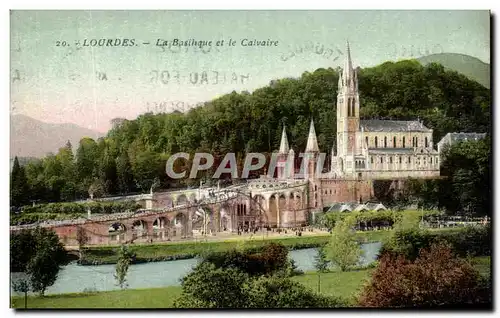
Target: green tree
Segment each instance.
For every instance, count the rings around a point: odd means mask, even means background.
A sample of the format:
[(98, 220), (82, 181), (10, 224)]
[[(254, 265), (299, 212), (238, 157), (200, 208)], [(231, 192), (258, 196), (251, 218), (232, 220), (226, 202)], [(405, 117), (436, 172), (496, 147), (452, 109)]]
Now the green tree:
[(327, 258), (340, 267), (341, 271), (346, 271), (348, 268), (357, 264), (362, 253), (361, 248), (355, 237), (355, 233), (352, 227), (352, 221), (345, 219), (346, 220), (337, 222), (331, 236), (330, 240), (326, 246), (326, 250)]
[(89, 242), (90, 238), (85, 232), (85, 230), (83, 227), (79, 226), (77, 228), (76, 239), (78, 243), (79, 253), (79, 259), (82, 260), (84, 256), (84, 251), (85, 245)]
[(19, 206), (27, 202), (29, 197), (28, 186), (27, 180), (24, 168), (20, 166), (17, 156), (14, 159), (11, 175), (10, 186), (10, 190), (11, 206)]
[(53, 285), (56, 279), (62, 265), (66, 264), (68, 260), (66, 252), (57, 235), (52, 230), (48, 230), (45, 228), (37, 228), (33, 230), (33, 243), (36, 251), (26, 266), (26, 272), (30, 278), (30, 284), (33, 291), (39, 293), (42, 297), (49, 286)]
[(27, 309), (27, 305), (28, 293), (31, 289), (29, 284), (29, 280), (25, 279), (21, 279), (13, 283), (13, 290), (16, 292), (23, 293), (24, 295), (24, 308)]
[(119, 250), (118, 255), (118, 259), (117, 263), (115, 267), (115, 272), (114, 276), (118, 284), (122, 289), (127, 287), (126, 277), (127, 275), (130, 264), (133, 258), (133, 254), (129, 251), (128, 246), (122, 245)]
[(118, 191), (123, 194), (130, 192), (134, 188), (133, 183), (133, 177), (132, 170), (128, 156), (126, 153), (122, 153), (116, 160), (116, 168), (118, 187)]
[(329, 262), (326, 255), (324, 246), (322, 246), (317, 249), (317, 254), (315, 257), (315, 261), (314, 265), (317, 271), (318, 277), (318, 292), (322, 291), (321, 290), (321, 273), (329, 271), (328, 270), (328, 266)]

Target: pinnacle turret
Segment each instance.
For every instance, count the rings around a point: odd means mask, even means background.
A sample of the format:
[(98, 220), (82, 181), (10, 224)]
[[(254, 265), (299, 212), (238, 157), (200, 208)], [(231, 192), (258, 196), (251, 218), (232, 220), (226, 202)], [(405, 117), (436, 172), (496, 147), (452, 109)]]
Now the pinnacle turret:
[(315, 152), (319, 152), (319, 148), (318, 146), (316, 133), (315, 131), (313, 119), (311, 119), (310, 129), (309, 132), (306, 149), (305, 151), (308, 153)]
[(283, 129), (282, 134), (279, 151), (280, 154), (285, 154), (289, 152), (289, 146), (286, 133), (286, 129), (284, 125)]

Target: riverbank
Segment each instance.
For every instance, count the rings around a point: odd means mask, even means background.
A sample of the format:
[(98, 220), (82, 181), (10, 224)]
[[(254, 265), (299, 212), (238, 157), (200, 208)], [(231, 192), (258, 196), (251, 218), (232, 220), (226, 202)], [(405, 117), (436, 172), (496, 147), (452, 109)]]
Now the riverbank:
[[(195, 242), (169, 242), (157, 244), (130, 245), (130, 250), (136, 255), (135, 264), (150, 262), (155, 262), (194, 258), (204, 253), (225, 251), (237, 248), (257, 248), (269, 243), (280, 243), (292, 250), (311, 248), (319, 247), (327, 243), (330, 237), (328, 233), (320, 233), (322, 234), (299, 236), (271, 236), (269, 237), (257, 235), (247, 238), (235, 237), (219, 241)], [(118, 246), (89, 247), (85, 252), (84, 259), (80, 261), (80, 265), (94, 265), (115, 264), (118, 258), (117, 249)], [(361, 231), (356, 233), (359, 243), (382, 242), (390, 236), (393, 230), (379, 230), (377, 231)], [(451, 231), (460, 231), (461, 228), (445, 228), (441, 229), (433, 229), (429, 231), (440, 233), (447, 233)]]
[[(140, 289), (136, 289), (88, 293), (57, 294), (43, 297), (29, 296), (27, 303), (29, 308), (145, 308), (172, 308), (174, 300), (181, 295), (181, 286), (169, 286), (171, 287)], [(321, 293), (327, 295), (332, 295), (342, 297), (352, 301), (363, 286), (370, 279), (370, 275), (373, 269), (364, 269), (362, 270), (344, 272), (336, 271), (321, 274)], [(292, 279), (301, 283), (313, 290), (317, 291), (318, 287), (318, 277), (316, 272), (306, 272), (305, 274), (293, 277)], [(474, 266), (482, 275), (491, 277), (491, 257), (486, 256), (473, 258)], [(11, 299), (11, 308), (24, 308), (24, 296), (13, 296)]]

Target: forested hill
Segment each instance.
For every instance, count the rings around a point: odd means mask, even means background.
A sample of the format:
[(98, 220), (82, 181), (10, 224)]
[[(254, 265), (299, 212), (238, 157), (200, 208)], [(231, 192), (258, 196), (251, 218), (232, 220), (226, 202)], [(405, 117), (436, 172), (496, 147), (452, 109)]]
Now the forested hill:
[[(165, 173), (165, 162), (169, 155), (181, 151), (191, 153), (197, 151), (223, 155), (227, 152), (237, 152), (240, 160), (245, 152), (271, 152), (278, 149), (283, 123), (286, 123), (289, 144), (297, 153), (304, 150), (311, 118), (314, 119), (320, 150), (329, 153), (334, 145), (336, 130), (336, 100), (339, 70), (319, 69), (311, 73), (307, 72), (297, 79), (280, 79), (251, 93), (245, 92), (228, 94), (207, 103), (184, 114), (178, 112), (167, 114), (145, 114), (132, 121), (125, 121), (108, 132), (107, 136), (96, 141), (87, 138), (82, 140), (74, 158), (71, 152), (64, 148), (58, 154), (26, 167), (28, 181), (35, 196), (49, 196), (54, 200), (88, 196), (88, 190), (110, 194), (132, 191), (148, 191), (155, 178), (159, 178), (163, 186), (167, 180)], [(434, 143), (447, 133), (455, 131), (470, 132), (489, 132), (490, 118), (490, 90), (456, 72), (445, 70), (441, 65), (431, 64), (424, 66), (414, 60), (396, 62), (388, 62), (372, 68), (360, 69), (359, 74), (362, 118), (422, 119), (425, 125), (434, 130)]]

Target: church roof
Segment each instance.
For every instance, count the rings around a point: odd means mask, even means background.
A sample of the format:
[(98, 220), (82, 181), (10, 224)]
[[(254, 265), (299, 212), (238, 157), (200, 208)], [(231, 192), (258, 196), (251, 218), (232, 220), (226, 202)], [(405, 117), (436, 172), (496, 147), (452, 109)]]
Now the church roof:
[(431, 130), (418, 121), (408, 121), (386, 120), (375, 120), (361, 120), (360, 125), (365, 131), (370, 132), (406, 132), (410, 131), (425, 132), (431, 132)]
[(487, 133), (465, 133), (462, 132), (458, 133), (448, 133), (439, 143), (444, 140), (448, 139), (451, 143), (454, 143), (460, 141), (464, 141), (477, 140), (485, 138), (486, 134)]

